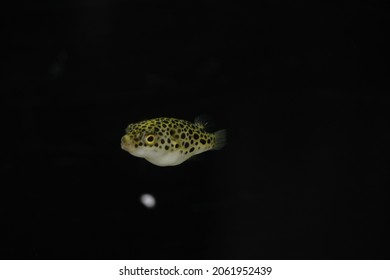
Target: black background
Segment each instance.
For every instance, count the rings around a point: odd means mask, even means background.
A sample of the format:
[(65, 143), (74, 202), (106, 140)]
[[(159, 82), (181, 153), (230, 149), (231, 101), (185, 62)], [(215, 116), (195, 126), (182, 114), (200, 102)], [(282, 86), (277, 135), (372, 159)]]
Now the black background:
[[(1, 97), (2, 140), (1, 231), (5, 234), (1, 243), (1, 258), (9, 259), (388, 259), (387, 194), (390, 98), (387, 89), (388, 49), (385, 45), (385, 11), (376, 2), (338, 1), (334, 3), (293, 1), (263, 1), (251, 6), (242, 3), (207, 1), (83, 1), (29, 1), (16, 3), (11, 10), (3, 10), (2, 92)], [(144, 119), (163, 116), (192, 120), (201, 113), (213, 117), (216, 129), (227, 128), (229, 144), (221, 151), (205, 153), (197, 159), (175, 167), (157, 167), (120, 149), (120, 140), (127, 125)], [(142, 193), (152, 193), (158, 202), (155, 209), (147, 209), (138, 201)]]

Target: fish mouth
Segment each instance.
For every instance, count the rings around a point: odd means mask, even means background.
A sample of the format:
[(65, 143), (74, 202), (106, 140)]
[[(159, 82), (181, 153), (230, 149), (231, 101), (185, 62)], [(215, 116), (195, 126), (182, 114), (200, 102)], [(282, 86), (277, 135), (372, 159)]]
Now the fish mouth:
[(129, 151), (131, 146), (131, 138), (127, 135), (126, 135), (121, 138), (121, 148), (124, 150)]
[(121, 143), (121, 148), (124, 150), (128, 150), (128, 148), (125, 144)]

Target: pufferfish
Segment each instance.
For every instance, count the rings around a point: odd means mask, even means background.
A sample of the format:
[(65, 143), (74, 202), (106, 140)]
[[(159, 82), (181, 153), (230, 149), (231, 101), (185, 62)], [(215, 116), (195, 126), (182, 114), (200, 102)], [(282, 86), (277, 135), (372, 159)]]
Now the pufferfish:
[(194, 123), (184, 120), (173, 118), (162, 117), (142, 121), (128, 125), (126, 129), (126, 133), (121, 139), (121, 148), (134, 156), (142, 158), (157, 166), (172, 166), (179, 165), (193, 156), (211, 150), (219, 150), (226, 144), (226, 130), (220, 130), (213, 133), (206, 132), (205, 128), (206, 124), (197, 118)]

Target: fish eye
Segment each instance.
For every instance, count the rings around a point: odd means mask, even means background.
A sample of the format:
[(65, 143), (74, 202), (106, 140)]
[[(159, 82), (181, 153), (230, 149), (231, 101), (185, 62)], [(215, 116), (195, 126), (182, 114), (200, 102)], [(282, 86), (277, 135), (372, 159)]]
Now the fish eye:
[(154, 135), (150, 134), (148, 135), (146, 135), (144, 139), (145, 139), (146, 144), (151, 145), (153, 144), (155, 139)]

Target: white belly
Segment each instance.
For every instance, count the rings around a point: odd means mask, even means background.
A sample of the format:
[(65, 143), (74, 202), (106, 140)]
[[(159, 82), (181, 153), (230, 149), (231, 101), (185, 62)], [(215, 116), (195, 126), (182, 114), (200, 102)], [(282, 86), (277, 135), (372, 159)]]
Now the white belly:
[(165, 166), (172, 166), (179, 165), (190, 157), (189, 155), (185, 155), (182, 153), (178, 152), (170, 152), (163, 155), (161, 155), (154, 157), (145, 157), (146, 160), (156, 165), (164, 167)]

